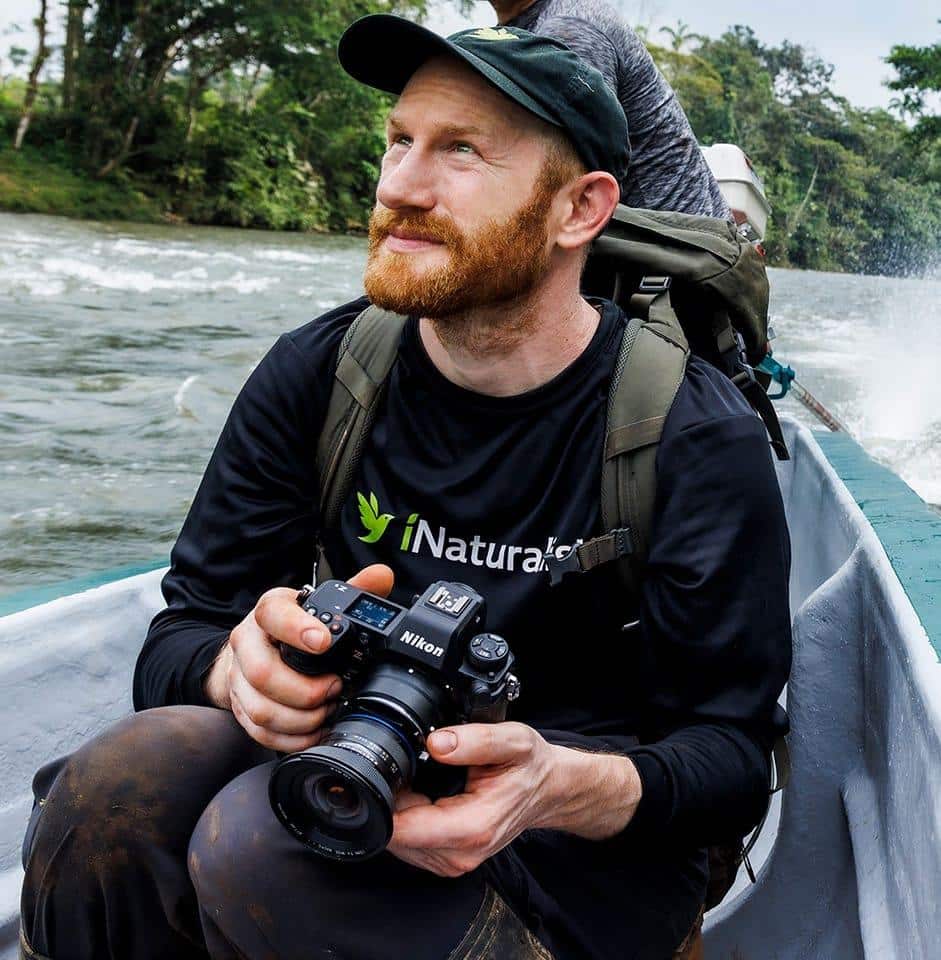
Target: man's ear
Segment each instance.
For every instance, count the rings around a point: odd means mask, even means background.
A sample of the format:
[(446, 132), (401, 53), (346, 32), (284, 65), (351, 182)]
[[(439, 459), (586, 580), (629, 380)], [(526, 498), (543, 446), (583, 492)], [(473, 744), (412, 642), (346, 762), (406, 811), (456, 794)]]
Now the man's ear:
[(615, 178), (607, 172), (593, 171), (580, 177), (563, 190), (564, 207), (556, 238), (557, 245), (564, 249), (575, 249), (585, 246), (598, 235), (611, 218), (620, 199), (620, 188)]

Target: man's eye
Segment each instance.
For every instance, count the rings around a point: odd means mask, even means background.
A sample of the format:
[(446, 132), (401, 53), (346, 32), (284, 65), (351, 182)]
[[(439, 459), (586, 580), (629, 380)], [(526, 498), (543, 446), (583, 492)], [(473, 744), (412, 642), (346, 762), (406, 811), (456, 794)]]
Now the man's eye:
[(389, 143), (390, 148), (397, 145), (410, 146), (412, 142), (411, 138), (403, 134), (399, 134), (390, 138)]
[(457, 153), (466, 154), (471, 154), (476, 153), (475, 148), (469, 143), (459, 141), (452, 144), (452, 150)]

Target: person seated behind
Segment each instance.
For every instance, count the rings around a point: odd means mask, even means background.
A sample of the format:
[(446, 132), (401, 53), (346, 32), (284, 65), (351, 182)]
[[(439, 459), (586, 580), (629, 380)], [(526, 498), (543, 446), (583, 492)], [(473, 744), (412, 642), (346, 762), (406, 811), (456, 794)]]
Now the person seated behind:
[(671, 87), (654, 62), (643, 41), (606, 0), (490, 0), (500, 24), (523, 29), (560, 40), (600, 72), (619, 99), (627, 119), (631, 164), (622, 182), (622, 202), (633, 207), (673, 211), (732, 220), (734, 216), (701, 152), (686, 114)]
[[(469, 30), (445, 40), (397, 18), (378, 15), (354, 23), (340, 42), (341, 61), (354, 78), (397, 93), (371, 222), (365, 288), (372, 303), (408, 316), (398, 353), (337, 527), (322, 528), (314, 457), (344, 332), (369, 302), (360, 297), (281, 337), (251, 375), (231, 411), (172, 554), (163, 589), (168, 606), (155, 617), (136, 665), (133, 715), (35, 776), (37, 803), (26, 840), (22, 919), (23, 955), (53, 958), (324, 958), (436, 960), (670, 958), (695, 926), (706, 886), (704, 846), (744, 834), (767, 804), (770, 744), (783, 730), (774, 706), (789, 671), (788, 538), (764, 427), (727, 378), (692, 357), (663, 432), (649, 568), (639, 609), (631, 608), (613, 572), (601, 569), (550, 588), (544, 555), (597, 532), (606, 395), (626, 318), (612, 302), (583, 300), (578, 285), (588, 246), (614, 213), (627, 160), (623, 112), (599, 74), (558, 43), (517, 30)], [(340, 678), (302, 676), (280, 660), (278, 642), (315, 655), (330, 648), (328, 627), (297, 606), (296, 589), (308, 579), (319, 542), (336, 574), (401, 603), (436, 579), (468, 582), (488, 600), (488, 626), (508, 637), (524, 687), (513, 721), (442, 728), (427, 738), (427, 750), (440, 764), (467, 767), (465, 792), (433, 803), (413, 790), (399, 796), (389, 850), (366, 862), (342, 865), (320, 857), (284, 829), (271, 810), (267, 788), (275, 756), (317, 745), (342, 692)], [(377, 505), (386, 526), (364, 524), (356, 494)]]

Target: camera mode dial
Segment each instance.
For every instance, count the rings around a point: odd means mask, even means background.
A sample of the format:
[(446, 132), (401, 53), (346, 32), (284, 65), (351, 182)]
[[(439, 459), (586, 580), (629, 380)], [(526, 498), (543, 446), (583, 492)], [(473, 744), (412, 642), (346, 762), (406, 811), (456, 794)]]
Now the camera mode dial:
[(477, 670), (494, 671), (501, 669), (507, 662), (509, 651), (507, 643), (502, 637), (491, 633), (485, 633), (474, 636), (468, 649), (468, 659), (471, 666)]

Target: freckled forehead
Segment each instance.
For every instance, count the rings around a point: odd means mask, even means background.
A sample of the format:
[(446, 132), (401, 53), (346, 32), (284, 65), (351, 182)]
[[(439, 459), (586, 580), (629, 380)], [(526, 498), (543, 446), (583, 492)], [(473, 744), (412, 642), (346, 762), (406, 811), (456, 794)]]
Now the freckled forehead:
[(514, 140), (520, 133), (534, 133), (539, 123), (537, 118), (502, 94), (497, 88), (457, 59), (450, 57), (437, 57), (427, 62), (415, 72), (404, 89), (392, 114), (410, 119), (417, 118), (450, 125), (457, 123), (471, 124), (497, 134), (513, 135)]

